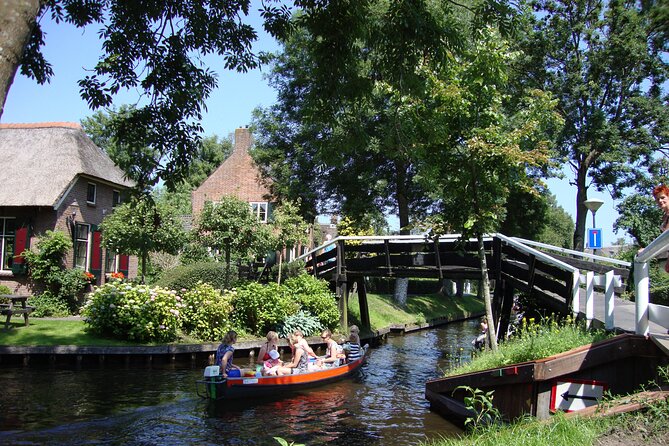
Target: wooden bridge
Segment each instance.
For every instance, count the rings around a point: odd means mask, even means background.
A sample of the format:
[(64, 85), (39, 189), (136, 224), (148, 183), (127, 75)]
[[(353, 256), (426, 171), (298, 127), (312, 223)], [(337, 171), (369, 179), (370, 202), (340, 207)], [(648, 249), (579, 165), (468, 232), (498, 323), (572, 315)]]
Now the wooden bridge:
[[(498, 334), (506, 332), (515, 292), (520, 290), (535, 299), (545, 307), (562, 314), (582, 315), (589, 323), (598, 316), (608, 330), (616, 328), (647, 335), (650, 327), (659, 336), (666, 332), (669, 318), (665, 317), (666, 307), (649, 304), (645, 324), (635, 311), (630, 312), (629, 301), (624, 315), (614, 316), (615, 294), (620, 295), (630, 277), (630, 263), (614, 259), (560, 248), (531, 241), (507, 237), (501, 234), (493, 234), (483, 238), (489, 278), (494, 285), (493, 311), (498, 322)], [(339, 301), (342, 327), (347, 327), (348, 297), (353, 285), (357, 284), (362, 325), (369, 327), (369, 316), (364, 277), (408, 278), (412, 277), (456, 280), (481, 280), (481, 271), (476, 240), (461, 241), (458, 234), (433, 238), (421, 235), (401, 236), (339, 237), (300, 256), (307, 264), (310, 273), (333, 283)]]

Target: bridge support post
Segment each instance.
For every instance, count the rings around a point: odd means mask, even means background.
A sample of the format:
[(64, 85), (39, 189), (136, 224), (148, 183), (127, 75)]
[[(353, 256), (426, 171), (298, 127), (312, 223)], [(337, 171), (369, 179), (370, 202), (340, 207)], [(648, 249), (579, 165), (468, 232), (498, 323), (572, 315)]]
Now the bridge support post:
[(615, 303), (614, 296), (614, 271), (612, 270), (605, 273), (605, 330), (613, 330), (615, 326), (614, 313), (614, 307)]
[(337, 295), (339, 299), (340, 325), (340, 330), (344, 333), (348, 333), (348, 300), (349, 292), (347, 282), (338, 280), (337, 285)]
[(649, 264), (646, 262), (642, 263), (634, 261), (634, 268), (635, 292), (635, 326), (636, 334), (647, 336), (649, 333), (649, 321), (648, 317), (649, 313)]
[(367, 297), (366, 292), (365, 282), (364, 278), (362, 278), (357, 280), (357, 288), (361, 319), (361, 323), (363, 327), (369, 330), (371, 327)]
[(514, 287), (506, 280), (500, 282), (502, 301), (501, 310), (498, 327), (498, 340), (504, 340), (508, 331), (511, 313), (513, 307), (514, 293)]

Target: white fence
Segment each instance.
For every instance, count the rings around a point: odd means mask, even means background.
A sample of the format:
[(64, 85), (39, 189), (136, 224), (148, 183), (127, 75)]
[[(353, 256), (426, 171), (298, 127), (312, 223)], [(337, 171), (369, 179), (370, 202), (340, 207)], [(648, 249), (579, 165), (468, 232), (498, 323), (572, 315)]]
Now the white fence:
[(645, 249), (636, 255), (634, 262), (635, 297), (636, 317), (636, 333), (645, 336), (649, 334), (649, 323), (653, 322), (665, 328), (669, 325), (669, 307), (649, 303), (650, 286), (649, 273), (649, 261), (669, 249), (669, 231), (665, 231), (645, 248)]
[[(604, 289), (605, 298), (604, 303), (604, 321), (606, 330), (612, 330), (615, 326), (615, 296), (614, 291), (616, 287), (622, 287), (622, 279), (611, 270), (602, 275), (596, 274), (592, 271), (588, 271), (584, 274), (578, 274), (578, 280), (575, 280), (575, 287), (572, 302), (572, 311), (576, 316), (580, 311), (580, 285), (585, 285), (585, 297), (586, 299), (585, 308), (586, 323), (589, 327), (594, 317), (594, 290), (596, 286)], [(630, 267), (631, 263), (625, 261), (558, 247), (534, 241), (514, 237), (514, 239), (523, 244), (557, 252), (566, 255), (594, 261), (604, 262), (626, 268)]]

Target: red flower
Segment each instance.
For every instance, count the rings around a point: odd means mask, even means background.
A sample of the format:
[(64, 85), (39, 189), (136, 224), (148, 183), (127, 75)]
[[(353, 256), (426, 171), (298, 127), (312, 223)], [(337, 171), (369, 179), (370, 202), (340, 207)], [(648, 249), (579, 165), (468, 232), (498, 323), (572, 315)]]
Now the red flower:
[(85, 271), (84, 273), (83, 271), (83, 275), (85, 279), (85, 280), (89, 281), (93, 281), (95, 278), (95, 276), (91, 273), (87, 271)]
[(125, 278), (123, 272), (114, 272), (116, 273), (111, 273), (111, 278), (117, 279), (121, 279), (121, 280)]

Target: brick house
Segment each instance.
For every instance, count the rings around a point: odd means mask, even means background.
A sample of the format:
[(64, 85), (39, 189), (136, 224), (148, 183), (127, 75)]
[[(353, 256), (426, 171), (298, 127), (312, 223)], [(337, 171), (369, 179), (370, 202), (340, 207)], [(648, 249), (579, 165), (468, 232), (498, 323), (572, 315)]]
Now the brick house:
[(270, 217), (272, 204), (271, 199), (271, 190), (261, 182), (258, 170), (254, 163), (249, 151), (253, 142), (252, 134), (248, 128), (237, 128), (235, 131), (233, 152), (199, 187), (192, 192), (192, 211), (194, 218), (201, 212), (206, 201), (218, 202), (224, 196), (234, 196), (250, 204), (250, 208), (260, 222), (266, 223)]
[(101, 232), (97, 229), (105, 215), (120, 203), (125, 191), (134, 185), (103, 151), (95, 145), (77, 123), (37, 123), (33, 124), (0, 124), (0, 181), (3, 186), (0, 190), (0, 284), (8, 286), (16, 293), (30, 292), (24, 261), (19, 254), (36, 242), (37, 237), (47, 230), (61, 231), (71, 236), (73, 248), (66, 256), (64, 265), (93, 273), (98, 284), (103, 283), (109, 273), (121, 271), (130, 278), (137, 276), (137, 257), (108, 252), (101, 247)]

